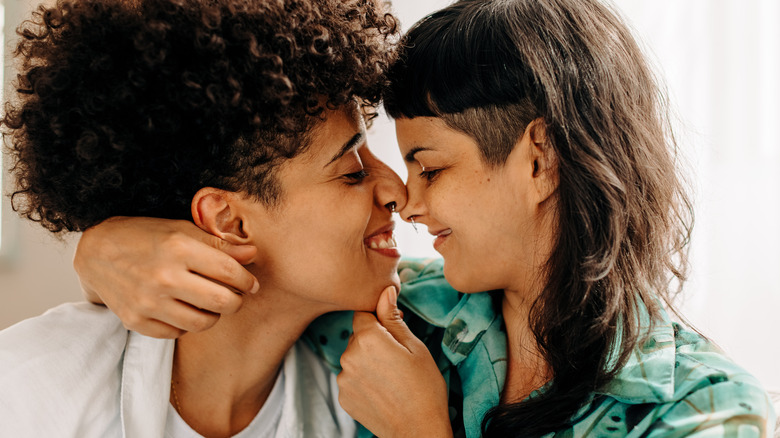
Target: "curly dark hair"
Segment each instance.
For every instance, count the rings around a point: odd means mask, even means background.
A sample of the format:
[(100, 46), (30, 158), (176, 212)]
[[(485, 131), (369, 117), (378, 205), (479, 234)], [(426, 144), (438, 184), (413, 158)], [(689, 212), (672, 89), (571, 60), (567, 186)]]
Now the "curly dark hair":
[(257, 1), (235, 0), (59, 0), (55, 6), (41, 6), (16, 31), (21, 37), (14, 53), (20, 61), (15, 99), (7, 101), (1, 126), (18, 188), (11, 195), (14, 210), (52, 231), (82, 231), (112, 216), (127, 215), (190, 219), (190, 202), (196, 191), (205, 186), (245, 192), (266, 203), (276, 203), (282, 193), (272, 171), (281, 160), (292, 158), (307, 148), (310, 133), (324, 108), (337, 108), (355, 100), (371, 109), (377, 105), (397, 34), (395, 18), (378, 10), (373, 0), (301, 0)]

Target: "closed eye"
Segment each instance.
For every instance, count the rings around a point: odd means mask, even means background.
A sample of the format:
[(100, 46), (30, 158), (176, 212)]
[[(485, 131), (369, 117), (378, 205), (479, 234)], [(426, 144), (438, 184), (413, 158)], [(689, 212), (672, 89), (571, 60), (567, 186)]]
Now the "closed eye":
[(368, 172), (364, 169), (361, 169), (360, 171), (353, 173), (342, 175), (347, 180), (347, 184), (354, 185), (358, 184), (364, 180), (365, 178), (369, 176)]
[(424, 178), (429, 182), (433, 182), (437, 177), (443, 169), (430, 169), (424, 168), (424, 170), (419, 173), (419, 177)]

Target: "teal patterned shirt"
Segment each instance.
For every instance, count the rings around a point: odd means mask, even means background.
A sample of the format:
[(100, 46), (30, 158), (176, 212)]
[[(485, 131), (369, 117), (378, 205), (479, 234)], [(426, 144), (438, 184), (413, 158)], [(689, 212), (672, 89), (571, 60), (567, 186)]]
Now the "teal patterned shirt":
[[(601, 390), (590, 394), (582, 408), (558, 431), (547, 436), (556, 438), (583, 437), (772, 437), (776, 416), (768, 395), (756, 379), (729, 359), (713, 344), (701, 336), (672, 321), (664, 313), (615, 378)], [(500, 313), (496, 311), (489, 293), (461, 294), (450, 287), (443, 277), (441, 260), (403, 260), (399, 268), (402, 283), (399, 305), (410, 328), (430, 349), (448, 385), (450, 393), (450, 415), (455, 436), (475, 438), (480, 436), (480, 425), (487, 411), (498, 404), (506, 373), (507, 355), (506, 338)], [(351, 333), (351, 311), (324, 315), (309, 328), (305, 338), (336, 372), (340, 371), (339, 358)], [(371, 437), (371, 433), (363, 428), (358, 436)], [(535, 396), (544, 391), (543, 387), (530, 395)]]

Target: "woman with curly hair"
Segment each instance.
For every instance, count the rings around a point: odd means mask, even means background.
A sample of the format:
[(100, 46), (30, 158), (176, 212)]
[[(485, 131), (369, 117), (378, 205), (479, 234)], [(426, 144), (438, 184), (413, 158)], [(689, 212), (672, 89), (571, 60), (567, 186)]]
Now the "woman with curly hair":
[[(427, 225), (444, 260), (426, 265), (418, 277), (404, 278), (397, 309), (392, 292), (380, 296), (376, 315), (356, 312), (353, 334), (341, 359), (340, 400), (346, 411), (378, 436), (598, 436), (770, 436), (774, 414), (760, 382), (732, 362), (708, 340), (669, 318), (673, 294), (685, 279), (691, 222), (690, 205), (676, 162), (676, 145), (668, 124), (663, 95), (630, 32), (614, 12), (597, 0), (462, 0), (421, 20), (401, 41), (398, 61), (391, 67), (384, 105), (395, 119), (399, 145), (409, 172), (407, 204), (399, 211), (404, 219)], [(153, 253), (136, 245), (131, 254), (117, 255), (111, 244), (168, 233), (141, 231), (139, 219), (98, 225), (83, 237), (76, 263), (85, 281), (111, 305), (117, 294), (141, 302), (146, 291), (112, 290), (96, 266), (108, 259), (110, 270)], [(141, 310), (140, 327), (156, 319), (183, 330), (191, 326), (191, 316)], [(143, 283), (161, 296), (181, 296), (177, 289), (151, 281)], [(424, 282), (442, 273), (456, 291)], [(159, 223), (163, 230), (186, 229), (181, 223)], [(181, 272), (170, 263), (163, 271)], [(141, 283), (134, 275), (115, 274)], [(166, 254), (165, 245), (151, 245)], [(127, 304), (131, 314), (140, 308)]]
[[(244, 295), (242, 309), (221, 317), (208, 332), (186, 334), (175, 341), (149, 338), (126, 330), (116, 316), (103, 307), (69, 303), (0, 332), (0, 430), (4, 436), (154, 437), (233, 436), (271, 437), (355, 436), (355, 424), (338, 405), (335, 375), (299, 338), (315, 317), (336, 310), (373, 310), (382, 289), (399, 283), (391, 212), (405, 204), (404, 184), (366, 148), (362, 106), (376, 105), (395, 33), (394, 18), (377, 13), (371, 1), (322, 1), (248, 2), (241, 0), (61, 0), (53, 6), (42, 6), (20, 28), (16, 54), (20, 61), (16, 96), (7, 105), (2, 124), (17, 186), (12, 198), (15, 209), (53, 232), (83, 231), (113, 216), (128, 215), (189, 220), (216, 239), (258, 249), (243, 256), (252, 280), (242, 286), (252, 288), (262, 276), (262, 292)], [(210, 316), (195, 299), (180, 307)]]

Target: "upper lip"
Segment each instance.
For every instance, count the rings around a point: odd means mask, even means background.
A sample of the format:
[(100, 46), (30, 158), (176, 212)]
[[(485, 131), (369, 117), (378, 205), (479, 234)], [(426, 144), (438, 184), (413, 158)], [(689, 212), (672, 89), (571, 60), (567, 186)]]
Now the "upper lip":
[(393, 231), (395, 227), (395, 223), (392, 221), (387, 224), (381, 227), (375, 231), (371, 234), (364, 238), (364, 240), (367, 240), (377, 235), (384, 233), (391, 232)]
[(445, 228), (437, 231), (430, 231), (429, 229), (429, 233), (434, 236), (438, 236), (446, 231), (450, 230), (449, 228)]

